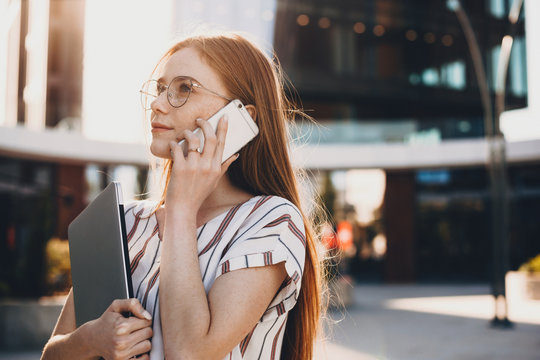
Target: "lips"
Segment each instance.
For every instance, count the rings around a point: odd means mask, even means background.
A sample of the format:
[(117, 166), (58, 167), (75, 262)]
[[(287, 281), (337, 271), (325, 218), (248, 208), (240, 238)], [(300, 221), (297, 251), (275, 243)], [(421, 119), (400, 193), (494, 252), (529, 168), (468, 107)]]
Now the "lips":
[(165, 131), (172, 130), (172, 128), (160, 123), (154, 122), (152, 124), (152, 132), (161, 132)]

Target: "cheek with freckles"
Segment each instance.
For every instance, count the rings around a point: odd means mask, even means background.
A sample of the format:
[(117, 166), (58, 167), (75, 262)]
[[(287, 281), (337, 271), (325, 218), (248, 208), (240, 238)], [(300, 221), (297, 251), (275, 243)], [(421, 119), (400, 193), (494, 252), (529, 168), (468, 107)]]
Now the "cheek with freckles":
[(172, 118), (171, 125), (174, 129), (174, 134), (178, 140), (183, 139), (183, 130), (189, 130), (193, 131), (197, 128), (196, 121), (197, 118), (203, 118), (206, 114), (205, 107), (200, 105), (194, 104), (188, 107), (187, 104), (183, 107), (178, 109), (170, 114)]
[(165, 158), (170, 158), (170, 151), (169, 142), (173, 140), (177, 142), (184, 138), (183, 131), (188, 130), (194, 131), (197, 128), (196, 119), (200, 118), (207, 120), (227, 103), (222, 99), (209, 96), (199, 95), (189, 99), (187, 103), (183, 106), (170, 111), (166, 114), (161, 114), (157, 120), (165, 123), (173, 128), (171, 131), (158, 133), (154, 133), (152, 137), (152, 142), (150, 148), (152, 154), (158, 157)]
[[(181, 114), (177, 117), (179, 126), (193, 131), (197, 128), (196, 119), (200, 118), (207, 120), (218, 111), (228, 103), (223, 99), (205, 94), (204, 98), (202, 96), (202, 94), (198, 94), (199, 97), (193, 102), (193, 106), (187, 111)], [(203, 99), (206, 100), (204, 101), (198, 101)]]

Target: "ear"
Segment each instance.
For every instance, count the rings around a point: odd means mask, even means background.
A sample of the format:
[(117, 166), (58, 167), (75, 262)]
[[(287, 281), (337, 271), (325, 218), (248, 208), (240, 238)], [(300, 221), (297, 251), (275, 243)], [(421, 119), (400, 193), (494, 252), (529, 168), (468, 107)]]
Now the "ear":
[(245, 105), (245, 107), (248, 112), (253, 119), (255, 122), (256, 120), (257, 112), (255, 106), (251, 105)]

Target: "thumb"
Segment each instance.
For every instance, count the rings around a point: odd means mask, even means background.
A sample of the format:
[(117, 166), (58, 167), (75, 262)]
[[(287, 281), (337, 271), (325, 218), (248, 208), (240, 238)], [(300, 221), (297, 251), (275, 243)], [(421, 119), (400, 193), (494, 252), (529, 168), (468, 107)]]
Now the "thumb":
[(129, 299), (120, 299), (114, 300), (108, 310), (119, 313), (125, 313), (129, 312), (138, 318), (148, 320), (152, 320), (151, 314), (147, 312), (140, 303), (138, 299), (134, 298)]

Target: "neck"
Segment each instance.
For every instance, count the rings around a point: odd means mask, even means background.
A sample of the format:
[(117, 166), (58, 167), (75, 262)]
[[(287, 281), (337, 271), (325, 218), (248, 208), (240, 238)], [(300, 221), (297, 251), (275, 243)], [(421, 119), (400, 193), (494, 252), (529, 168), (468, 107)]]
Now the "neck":
[[(232, 184), (227, 176), (223, 176), (218, 183), (217, 187), (205, 200), (198, 211), (197, 218), (197, 228), (221, 213), (238, 204), (246, 201), (253, 197), (253, 195), (236, 187)], [(156, 213), (158, 224), (162, 224), (164, 221), (164, 214), (165, 210), (162, 206)]]
[(230, 207), (247, 200), (253, 196), (245, 191), (233, 185), (230, 181), (227, 175), (223, 175), (219, 181), (216, 188), (205, 200), (201, 206), (200, 212), (205, 213), (205, 212), (226, 207)]

